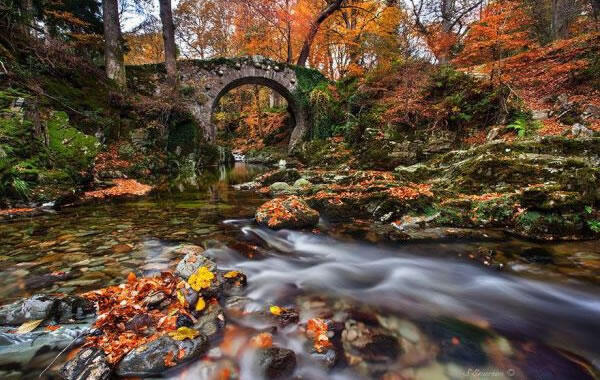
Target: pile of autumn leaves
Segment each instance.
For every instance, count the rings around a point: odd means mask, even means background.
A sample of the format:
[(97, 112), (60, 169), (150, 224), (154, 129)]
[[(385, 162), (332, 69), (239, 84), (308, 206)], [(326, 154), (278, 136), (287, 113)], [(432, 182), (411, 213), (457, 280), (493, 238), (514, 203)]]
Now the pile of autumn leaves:
[[(127, 283), (90, 292), (82, 295), (97, 305), (99, 316), (96, 321), (94, 327), (101, 331), (101, 335), (87, 337), (86, 346), (100, 347), (105, 353), (110, 364), (118, 363), (132, 349), (156, 339), (165, 334), (169, 334), (175, 340), (193, 339), (200, 333), (188, 327), (177, 327), (177, 317), (184, 316), (195, 322), (194, 310), (198, 314), (206, 308), (207, 302), (217, 302), (216, 298), (206, 299), (200, 295), (195, 305), (189, 305), (184, 296), (185, 289), (192, 289), (198, 293), (209, 288), (215, 276), (208, 268), (202, 266), (186, 281), (181, 280), (170, 272), (164, 272), (156, 277), (139, 279), (131, 272), (128, 277)], [(225, 274), (225, 278), (235, 278), (240, 274), (234, 271)], [(158, 298), (160, 302), (161, 307), (155, 307), (153, 300)], [(165, 358), (165, 364), (173, 362)], [(180, 353), (181, 357), (186, 353)]]
[[(153, 278), (137, 278), (134, 273), (129, 274), (126, 283), (86, 293), (82, 296), (96, 304), (99, 315), (93, 326), (101, 332), (87, 337), (84, 347), (97, 347), (105, 352), (109, 364), (115, 365), (129, 352), (166, 334), (176, 340), (195, 339), (200, 333), (192, 328), (183, 326), (178, 327), (178, 318), (183, 317), (195, 323), (208, 305), (219, 301), (214, 297), (207, 298), (216, 275), (203, 265), (185, 281), (170, 272), (164, 272)], [(315, 349), (320, 352), (329, 347), (328, 328), (325, 321), (318, 319), (309, 320), (305, 330), (309, 339), (313, 340)], [(269, 334), (258, 334), (251, 343), (255, 347), (263, 347), (270, 346), (272, 339)], [(224, 274), (226, 280), (242, 283), (244, 277), (240, 272), (231, 271)], [(186, 353), (181, 351), (177, 354), (170, 352), (164, 359), (165, 366), (170, 367), (175, 366), (174, 354), (181, 359)], [(200, 294), (194, 305), (188, 303), (184, 293), (191, 288)], [(277, 317), (288, 313), (287, 309), (277, 306), (270, 306), (269, 313)], [(156, 299), (161, 300), (159, 308), (156, 305)]]

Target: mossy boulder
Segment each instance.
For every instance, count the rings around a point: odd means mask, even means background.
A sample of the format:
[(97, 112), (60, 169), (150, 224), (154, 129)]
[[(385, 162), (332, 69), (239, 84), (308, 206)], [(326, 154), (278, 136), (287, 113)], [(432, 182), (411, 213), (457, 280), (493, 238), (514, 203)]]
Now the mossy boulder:
[(319, 212), (309, 207), (307, 203), (296, 196), (289, 196), (291, 197), (276, 198), (262, 205), (256, 212), (256, 219), (258, 223), (273, 229), (298, 229), (314, 227), (318, 224), (319, 218)]
[(586, 224), (581, 214), (569, 213), (547, 213), (535, 211), (526, 211), (516, 216), (515, 221), (514, 232), (528, 238), (533, 238), (541, 240), (569, 240), (576, 239), (587, 234), (586, 229)]
[(267, 187), (277, 182), (292, 183), (301, 178), (299, 171), (295, 169), (279, 169), (266, 173), (258, 178), (257, 180)]

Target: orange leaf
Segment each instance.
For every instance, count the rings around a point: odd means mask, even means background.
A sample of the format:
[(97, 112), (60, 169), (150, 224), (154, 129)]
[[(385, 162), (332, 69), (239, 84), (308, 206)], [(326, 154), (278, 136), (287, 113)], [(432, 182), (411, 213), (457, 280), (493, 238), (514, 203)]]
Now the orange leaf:
[(131, 284), (132, 283), (136, 282), (137, 278), (134, 272), (130, 272), (127, 277), (127, 282)]
[(267, 348), (271, 347), (273, 342), (272, 339), (272, 335), (266, 332), (265, 332), (256, 336), (251, 339), (251, 343), (252, 347), (257, 348)]
[(166, 367), (172, 367), (176, 365), (177, 364), (173, 361), (174, 355), (175, 354), (171, 351), (169, 351), (166, 355), (164, 359), (164, 363)]

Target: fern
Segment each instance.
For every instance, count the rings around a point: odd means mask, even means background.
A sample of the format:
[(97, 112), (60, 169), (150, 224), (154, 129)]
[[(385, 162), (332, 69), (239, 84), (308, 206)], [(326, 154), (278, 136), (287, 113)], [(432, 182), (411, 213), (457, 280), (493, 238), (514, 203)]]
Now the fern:
[(595, 233), (600, 233), (600, 220), (591, 220), (587, 221), (588, 226), (592, 232), (593, 231)]
[(521, 138), (528, 137), (534, 135), (536, 130), (540, 128), (539, 122), (532, 120), (529, 115), (525, 116), (521, 116), (517, 118), (514, 122), (506, 126), (506, 128), (512, 130), (516, 131), (518, 137)]

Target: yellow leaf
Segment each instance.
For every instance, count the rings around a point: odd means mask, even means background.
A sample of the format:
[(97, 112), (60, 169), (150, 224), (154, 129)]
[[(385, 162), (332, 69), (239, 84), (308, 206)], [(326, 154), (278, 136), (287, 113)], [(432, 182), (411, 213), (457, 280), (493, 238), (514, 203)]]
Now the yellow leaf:
[(278, 316), (281, 315), (282, 311), (283, 311), (281, 307), (277, 306), (271, 306), (270, 309), (271, 314)]
[(23, 334), (28, 333), (36, 329), (43, 321), (44, 320), (34, 320), (23, 323), (19, 328), (16, 331), (17, 334)]
[(206, 305), (206, 303), (203, 297), (199, 297), (199, 298), (196, 304), (195, 309), (197, 311), (201, 311), (205, 309)]
[(180, 327), (174, 332), (170, 332), (169, 334), (173, 339), (178, 341), (182, 341), (186, 339), (193, 339), (199, 335), (199, 332), (193, 329), (186, 327)]
[(227, 273), (223, 276), (226, 278), (234, 278), (238, 276), (239, 274), (239, 272), (237, 271), (231, 271)]
[(185, 298), (181, 291), (177, 291), (176, 294), (178, 300), (182, 306), (185, 306), (186, 302)]
[(208, 270), (207, 266), (203, 266), (198, 269), (194, 274), (192, 274), (188, 280), (189, 285), (196, 291), (200, 291), (201, 289), (205, 289), (210, 287), (212, 279), (214, 278), (214, 274)]

